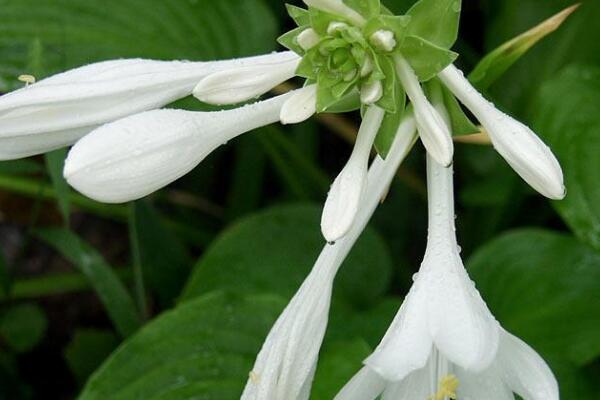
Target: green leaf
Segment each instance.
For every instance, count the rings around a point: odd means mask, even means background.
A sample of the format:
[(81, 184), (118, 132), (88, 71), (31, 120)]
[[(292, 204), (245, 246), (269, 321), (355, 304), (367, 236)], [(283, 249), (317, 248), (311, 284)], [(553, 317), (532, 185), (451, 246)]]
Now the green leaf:
[(322, 349), (320, 358), (311, 394), (311, 398), (317, 400), (326, 400), (333, 399), (340, 390), (354, 375), (361, 368), (363, 360), (369, 356), (372, 350), (368, 344), (362, 339), (355, 339), (351, 341), (338, 342), (331, 343)]
[(430, 80), (455, 60), (458, 56), (458, 54), (440, 47), (419, 37), (413, 36), (407, 36), (400, 49), (401, 54), (407, 59), (417, 75), (420, 81), (424, 82)]
[[(309, 205), (294, 205), (273, 208), (241, 220), (221, 234), (198, 262), (182, 296), (182, 300), (188, 300), (202, 294), (215, 290), (230, 290), (237, 293), (276, 293), (288, 298), (294, 294), (312, 267), (325, 242), (320, 233), (319, 226), (321, 207)], [(374, 232), (368, 229), (358, 242), (342, 267), (336, 281), (336, 288), (334, 296), (358, 307), (364, 307), (375, 303), (388, 289), (391, 272), (391, 263), (386, 246)]]
[(444, 104), (447, 112), (448, 112), (451, 122), (452, 135), (458, 136), (463, 135), (468, 135), (478, 133), (481, 131), (479, 127), (472, 122), (463, 109), (452, 92), (444, 85), (440, 85), (443, 95)]
[(195, 60), (220, 59), (262, 53), (273, 50), (277, 33), (276, 21), (266, 4), (259, 0), (236, 0), (158, 1), (149, 6), (147, 0), (108, 0), (100, 2), (73, 0), (62, 0), (58, 2), (41, 2), (37, 0), (4, 0), (0, 12), (0, 20), (3, 20), (0, 41), (11, 44), (0, 48), (0, 82), (1, 91), (23, 85), (15, 78), (26, 71), (26, 64), (32, 41), (43, 39), (44, 50), (44, 67), (48, 74), (100, 60), (131, 57), (142, 57), (160, 59), (188, 59)]
[(64, 163), (67, 155), (67, 149), (63, 148), (45, 154), (46, 167), (51, 179), (55, 194), (56, 194), (58, 205), (66, 225), (69, 225), (70, 215), (70, 194), (71, 190), (63, 174)]
[(450, 49), (456, 41), (458, 34), (458, 30), (461, 13), (462, 0), (418, 0), (406, 14), (411, 17), (408, 33), (410, 35), (419, 37), (444, 49)]
[(34, 304), (22, 304), (5, 309), (0, 316), (0, 335), (11, 348), (18, 353), (23, 353), (32, 350), (44, 337), (48, 323), (44, 311), (38, 306)]
[(343, 113), (355, 111), (361, 108), (360, 96), (359, 91), (355, 89), (350, 92), (341, 98), (339, 101), (328, 108), (327, 112), (332, 113)]
[(192, 263), (191, 258), (186, 248), (172, 231), (166, 227), (161, 217), (155, 208), (147, 201), (141, 200), (135, 202), (132, 206), (132, 211), (130, 221), (130, 226), (133, 245), (132, 247), (137, 253), (137, 259), (140, 264), (144, 281), (153, 292), (157, 294), (161, 305), (167, 307), (172, 304), (174, 300), (179, 294), (184, 285), (190, 271)]
[(552, 203), (565, 221), (581, 240), (600, 250), (600, 187), (598, 183), (600, 179), (600, 159), (599, 155), (600, 143), (600, 115), (597, 108), (600, 103), (600, 67), (572, 66), (544, 85), (538, 95), (533, 118), (535, 130), (542, 136), (561, 162), (565, 176), (567, 195), (564, 200)]
[(239, 398), (256, 354), (273, 322), (285, 305), (279, 298), (266, 296), (241, 298), (218, 294), (209, 294), (193, 301), (187, 302), (153, 320), (139, 332), (124, 343), (91, 378), (78, 400), (110, 400), (190, 399), (194, 398), (211, 399), (232, 399)]
[(130, 295), (125, 287), (99, 253), (75, 234), (65, 229), (50, 228), (38, 231), (36, 235), (53, 247), (68, 260), (76, 266), (89, 279), (117, 330), (124, 337), (128, 336), (140, 327), (141, 320), (133, 301)]
[(64, 356), (71, 371), (80, 385), (83, 385), (90, 375), (94, 372), (119, 344), (118, 338), (110, 331), (91, 329), (77, 329), (72, 340), (65, 349)]
[(403, 110), (405, 103), (405, 94), (397, 76), (393, 60), (389, 57), (377, 56), (377, 65), (379, 65), (385, 77), (382, 82), (383, 88), (383, 96), (376, 104), (389, 113), (394, 114), (399, 110)]
[(580, 366), (600, 356), (600, 320), (589, 316), (600, 315), (600, 255), (589, 247), (577, 241), (574, 237), (541, 230), (518, 230), (499, 237), (478, 250), (469, 261), (470, 272), (488, 305), (505, 328), (520, 337), (544, 355), (554, 355)]
[(306, 9), (289, 4), (286, 4), (285, 6), (289, 15), (294, 21), (298, 26), (306, 26), (310, 24), (310, 15), (308, 10)]
[(365, 37), (368, 38), (374, 33), (379, 30), (388, 30), (393, 31), (397, 45), (401, 45), (406, 35), (411, 19), (409, 16), (403, 16), (380, 15), (379, 17), (369, 20), (363, 29)]
[(303, 48), (297, 43), (297, 37), (308, 28), (305, 26), (301, 26), (287, 32), (279, 37), (277, 40), (281, 45), (290, 50), (291, 50), (300, 55), (303, 55), (305, 52)]
[[(403, 90), (401, 97), (403, 99), (402, 103), (398, 106), (398, 110), (394, 113), (386, 112), (383, 119), (381, 126), (377, 134), (374, 145), (376, 150), (381, 157), (385, 159), (392, 145), (397, 133), (400, 124), (405, 112), (405, 106), (406, 98)], [(398, 90), (402, 90), (400, 87)]]
[(541, 40), (559, 28), (565, 21), (580, 5), (576, 5), (569, 7), (526, 32), (501, 45), (491, 52), (486, 55), (477, 65), (469, 75), (469, 80), (477, 87), (481, 90), (487, 89), (517, 61), (528, 51)]

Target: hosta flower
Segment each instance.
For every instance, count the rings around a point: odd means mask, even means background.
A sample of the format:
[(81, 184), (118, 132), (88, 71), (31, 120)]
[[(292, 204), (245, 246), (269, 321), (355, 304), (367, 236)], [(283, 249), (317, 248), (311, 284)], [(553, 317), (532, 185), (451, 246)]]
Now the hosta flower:
[(348, 234), (340, 241), (325, 246), (309, 275), (275, 324), (268, 336), (258, 356), (242, 396), (242, 400), (305, 400), (309, 398), (312, 381), (316, 367), (318, 354), (326, 328), (334, 278), (343, 261), (360, 235), (381, 199), (385, 195), (398, 167), (416, 140), (416, 127), (412, 117), (408, 116), (400, 126), (397, 137), (386, 159), (376, 158), (369, 169), (367, 193), (360, 205), (358, 215)]
[(176, 100), (190, 95), (198, 82), (211, 73), (235, 67), (242, 68), (260, 65), (288, 64), (298, 61), (298, 57), (291, 51), (263, 56), (224, 61), (208, 62), (159, 61), (139, 59), (124, 59), (95, 63), (65, 72), (40, 81), (0, 97), (0, 160), (14, 159), (45, 152), (71, 144), (101, 125), (140, 112), (161, 107)]
[(444, 400), (449, 398), (465, 400), (493, 399), (504, 400), (512, 399), (514, 391), (526, 400), (558, 400), (558, 391), (556, 381), (544, 361), (526, 344), (503, 330), (488, 309), (463, 267), (455, 234), (452, 168), (445, 168), (428, 158), (429, 229), (428, 244), (423, 263), (400, 310), (379, 346), (365, 362), (365, 366), (339, 393), (335, 400), (373, 400), (382, 394), (385, 400), (418, 399)]

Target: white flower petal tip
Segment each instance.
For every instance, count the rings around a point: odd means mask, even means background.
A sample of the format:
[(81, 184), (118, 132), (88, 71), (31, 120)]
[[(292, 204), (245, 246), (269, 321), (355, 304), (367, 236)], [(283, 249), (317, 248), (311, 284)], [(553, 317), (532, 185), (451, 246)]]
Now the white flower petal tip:
[(338, 176), (332, 186), (327, 198), (322, 215), (321, 223), (321, 227), (323, 235), (328, 242), (335, 242), (344, 236), (350, 229), (356, 217), (366, 187), (367, 175), (367, 167), (361, 163), (353, 163), (346, 166)]
[(241, 67), (220, 71), (209, 75), (200, 81), (193, 90), (193, 95), (201, 101), (209, 104), (222, 105), (235, 104), (256, 98), (293, 77), (300, 60), (299, 56), (292, 52), (285, 52), (281, 53), (274, 53), (263, 57), (260, 62), (255, 65)]
[(286, 101), (281, 110), (280, 117), (281, 124), (295, 124), (303, 122), (310, 118), (310, 117), (316, 113), (317, 91), (317, 84), (313, 84), (300, 89), (296, 90), (292, 96)]
[(232, 110), (216, 112), (192, 112), (180, 110), (156, 110), (134, 115), (100, 127), (76, 143), (69, 153), (64, 168), (64, 176), (73, 187), (82, 193), (96, 200), (109, 203), (120, 203), (143, 197), (179, 178), (191, 170), (216, 148), (237, 136), (248, 131), (277, 121), (282, 104), (290, 95), (285, 95)]
[(498, 368), (502, 373), (505, 382), (510, 388), (514, 392), (526, 400), (559, 400), (559, 386), (552, 372), (544, 360), (528, 345), (520, 339), (502, 329), (500, 345), (500, 349), (497, 361)]
[(444, 83), (473, 113), (485, 128), (490, 137), (495, 148), (521, 177), (532, 187), (540, 193), (549, 198), (559, 200), (565, 197), (566, 193), (563, 178), (563, 173), (558, 161), (550, 149), (530, 128), (502, 112), (473, 88), (462, 72), (455, 67), (451, 65), (444, 70), (438, 75)]
[(361, 103), (367, 105), (371, 105), (375, 103), (381, 99), (383, 95), (383, 87), (380, 81), (374, 81), (376, 82), (364, 84), (361, 88), (360, 93)]
[(354, 222), (367, 186), (367, 179), (369, 155), (376, 136), (384, 117), (384, 111), (376, 106), (371, 106), (367, 110), (357, 136), (357, 140), (351, 156), (348, 162), (333, 184), (328, 195), (324, 208), (321, 221), (321, 227), (323, 235), (328, 242), (335, 242), (344, 236), (350, 229)]
[(308, 28), (303, 31), (298, 35), (296, 40), (298, 44), (303, 50), (307, 51), (311, 49), (319, 43), (320, 37), (316, 31), (312, 28)]
[[(271, 55), (232, 60), (209, 62), (161, 61), (139, 59), (128, 59), (100, 62), (81, 67), (52, 76), (0, 97), (0, 159), (13, 159), (41, 153), (69, 145), (99, 126), (133, 114), (161, 107), (191, 94), (194, 87), (205, 76), (220, 70), (246, 66), (264, 62)], [(283, 57), (290, 57), (291, 52), (286, 52)]]
[(379, 30), (371, 35), (370, 40), (371, 44), (377, 48), (384, 51), (389, 52), (393, 51), (397, 44), (395, 37), (393, 32), (386, 30)]

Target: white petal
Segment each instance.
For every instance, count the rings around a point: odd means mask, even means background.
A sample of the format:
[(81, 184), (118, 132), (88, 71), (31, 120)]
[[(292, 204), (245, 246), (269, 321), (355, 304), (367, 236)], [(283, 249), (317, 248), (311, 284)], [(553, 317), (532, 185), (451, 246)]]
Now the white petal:
[(320, 37), (316, 31), (312, 28), (308, 28), (303, 31), (298, 35), (296, 39), (298, 44), (303, 50), (308, 51), (319, 43)]
[(546, 363), (533, 349), (520, 339), (503, 330), (501, 335), (500, 344), (500, 348), (497, 360), (497, 364), (502, 374), (504, 381), (511, 389), (525, 400), (559, 400), (559, 391), (557, 382), (552, 372)]
[(390, 383), (384, 392), (381, 400), (428, 400), (437, 390), (437, 385), (439, 380), (437, 376), (431, 376), (433, 364), (432, 363), (434, 358), (432, 354), (426, 366), (409, 374), (406, 378), (398, 382)]
[(406, 297), (398, 313), (380, 344), (372, 355), (364, 363), (388, 381), (398, 381), (402, 380), (411, 373), (425, 366), (432, 350), (432, 339), (428, 330), (426, 288), (417, 281)]
[(371, 83), (363, 84), (360, 91), (361, 103), (368, 105), (372, 105), (381, 99), (383, 95), (383, 87), (381, 81), (376, 81)]
[(0, 140), (3, 150), (0, 154), (3, 159), (24, 157), (69, 145), (98, 126), (135, 113), (160, 107), (190, 94), (197, 82), (207, 75), (222, 69), (255, 64), (263, 60), (263, 56), (226, 61), (206, 62), (159, 61), (136, 59), (105, 61), (81, 67), (56, 75), (0, 97)]
[(386, 385), (386, 381), (368, 367), (363, 367), (342, 389), (335, 397), (334, 400), (375, 400), (383, 391)]
[(397, 74), (411, 101), (414, 108), (415, 116), (421, 139), (429, 154), (439, 163), (444, 166), (448, 166), (452, 163), (454, 147), (450, 131), (443, 119), (438, 112), (427, 99), (411, 66), (405, 59), (398, 55), (394, 57), (396, 65)]
[(321, 228), (326, 241), (334, 242), (344, 236), (351, 228), (356, 216), (367, 185), (367, 174), (369, 157), (372, 146), (384, 116), (384, 111), (376, 106), (371, 106), (367, 110), (359, 131), (353, 152), (348, 162), (334, 182), (329, 192), (324, 208), (321, 221)]
[(315, 264), (311, 273), (277, 321), (268, 336), (256, 360), (252, 375), (256, 379), (249, 379), (241, 400), (305, 400), (307, 394), (326, 326), (333, 278), (341, 264), (362, 232), (394, 176), (396, 170), (416, 140), (416, 128), (412, 117), (407, 116), (400, 126), (398, 134), (385, 161), (377, 157), (369, 172), (369, 187), (359, 214), (350, 232), (334, 245), (326, 245)]
[(312, 84), (296, 91), (285, 103), (282, 108), (280, 116), (280, 120), (282, 124), (294, 124), (303, 122), (316, 113), (317, 91), (317, 84)]
[(275, 53), (265, 56), (259, 64), (220, 71), (209, 75), (200, 81), (193, 90), (194, 96), (205, 103), (221, 105), (241, 103), (259, 96), (267, 92), (279, 84), (292, 78), (300, 61), (300, 57), (290, 51), (285, 53)]
[(456, 240), (454, 221), (453, 173), (452, 168), (443, 168), (428, 156), (427, 176), (428, 180), (429, 212), (429, 234), (426, 254), (415, 284), (422, 284), (426, 289), (428, 299), (427, 310), (430, 331), (435, 345), (443, 355), (455, 364), (470, 371), (481, 371), (489, 367), (497, 353), (499, 337), (499, 325), (489, 310), (464, 269)]
[(353, 9), (349, 7), (341, 0), (303, 0), (305, 4), (311, 7), (336, 15), (340, 16), (346, 19), (354, 24), (358, 26), (363, 26), (366, 22), (365, 18)]
[(100, 127), (79, 141), (70, 151), (65, 164), (64, 175), (70, 184), (85, 195), (100, 201), (111, 203), (124, 202), (142, 197), (170, 183), (188, 172), (201, 162), (214, 149), (242, 133), (278, 121), (280, 108), (289, 95), (284, 95), (272, 99), (232, 110), (216, 112), (194, 112), (179, 110), (156, 110), (134, 115)]
[(566, 195), (563, 179), (563, 174), (559, 163), (551, 151), (532, 130), (499, 110), (479, 93), (473, 87), (460, 71), (451, 64), (438, 75), (445, 84), (473, 113), (486, 129), (496, 149), (519, 175), (531, 186), (543, 195), (552, 199), (562, 199)]
[(457, 397), (462, 400), (478, 400), (482, 399), (491, 400), (514, 400), (514, 396), (511, 390), (503, 382), (497, 370), (493, 369), (477, 374), (471, 373), (461, 369), (456, 370), (456, 375), (459, 380), (459, 386), (457, 392)]

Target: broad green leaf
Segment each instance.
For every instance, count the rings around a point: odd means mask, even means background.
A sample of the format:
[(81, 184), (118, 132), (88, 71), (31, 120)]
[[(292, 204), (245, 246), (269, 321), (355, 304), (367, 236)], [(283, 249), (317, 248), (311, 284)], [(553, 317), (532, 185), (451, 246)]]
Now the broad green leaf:
[(21, 304), (9, 308), (3, 311), (0, 315), (0, 335), (5, 342), (17, 353), (23, 353), (32, 350), (44, 337), (48, 324), (45, 313), (40, 307), (35, 304)]
[(405, 94), (399, 86), (398, 91), (403, 99), (403, 101), (395, 113), (386, 112), (383, 119), (381, 126), (377, 134), (374, 145), (376, 150), (381, 157), (385, 159), (392, 145), (397, 133), (400, 123), (405, 112), (404, 108), (406, 99)]
[(468, 264), (471, 275), (494, 314), (507, 330), (517, 335), (545, 355), (556, 356), (582, 366), (600, 355), (600, 319), (594, 317), (600, 314), (600, 255), (591, 248), (579, 242), (572, 236), (559, 234), (549, 231), (529, 229), (516, 231), (502, 236), (483, 246), (470, 259)]
[(51, 179), (55, 194), (56, 194), (58, 205), (66, 225), (69, 225), (70, 215), (70, 194), (71, 190), (63, 175), (64, 162), (67, 155), (67, 149), (65, 148), (53, 151), (49, 153), (45, 154), (46, 167)]
[(477, 87), (481, 90), (487, 89), (517, 61), (528, 51), (541, 40), (559, 28), (565, 21), (579, 6), (578, 4), (567, 8), (526, 32), (503, 44), (485, 56), (477, 65), (469, 75), (469, 80)]
[[(182, 296), (183, 301), (214, 290), (230, 290), (237, 293), (276, 293), (288, 298), (294, 294), (312, 267), (325, 242), (320, 233), (319, 226), (321, 207), (310, 205), (293, 205), (273, 208), (241, 220), (221, 234), (198, 262)], [(336, 288), (334, 296), (356, 306), (363, 307), (375, 304), (388, 288), (391, 271), (391, 263), (386, 246), (379, 236), (367, 229), (342, 267), (336, 281)]]
[(350, 341), (330, 343), (322, 349), (320, 358), (311, 394), (311, 399), (316, 400), (332, 400), (339, 391), (353, 376), (362, 367), (362, 363), (365, 358), (369, 356), (372, 350), (368, 344), (362, 339), (355, 339)]
[(407, 33), (411, 18), (403, 15), (399, 16), (382, 15), (376, 18), (369, 20), (363, 30), (365, 37), (369, 37), (378, 30), (388, 30), (393, 31), (397, 45), (401, 45)]
[(411, 17), (408, 34), (422, 38), (444, 49), (450, 49), (456, 41), (458, 34), (458, 30), (462, 4), (462, 0), (418, 0), (406, 14)]
[(146, 201), (142, 200), (135, 202), (132, 206), (132, 212), (130, 218), (130, 225), (132, 244), (132, 250), (136, 252), (136, 259), (139, 263), (145, 283), (151, 291), (157, 294), (159, 301), (163, 307), (169, 306), (179, 294), (187, 278), (191, 268), (192, 262), (187, 250), (171, 230), (166, 227), (160, 215), (154, 207)]
[(424, 82), (429, 80), (436, 76), (441, 71), (454, 61), (458, 56), (458, 54), (440, 47), (419, 37), (413, 36), (407, 36), (400, 49), (401, 54), (407, 59), (417, 75), (420, 81)]
[(162, 314), (125, 342), (95, 373), (84, 388), (79, 400), (173, 400), (199, 398), (207, 400), (218, 400), (239, 398), (256, 355), (270, 327), (283, 308), (284, 302), (277, 297), (259, 296), (243, 298), (219, 294), (210, 294), (182, 304), (173, 310)]
[(80, 385), (84, 384), (88, 378), (102, 363), (112, 352), (120, 342), (113, 332), (104, 330), (90, 329), (77, 329), (72, 339), (64, 351), (64, 356), (71, 371)]
[(574, 66), (564, 71), (554, 79), (548, 81), (539, 92), (533, 117), (535, 130), (543, 137), (561, 162), (565, 176), (567, 195), (565, 199), (553, 204), (565, 221), (580, 239), (600, 250), (600, 170), (600, 115), (597, 108), (600, 103), (600, 67)]
[(301, 26), (287, 32), (279, 37), (277, 40), (281, 45), (290, 50), (291, 50), (300, 55), (303, 55), (305, 52), (303, 48), (297, 43), (297, 37), (308, 28), (305, 26)]
[(73, 0), (41, 1), (37, 0), (4, 0), (0, 9), (1, 30), (0, 41), (10, 44), (0, 48), (0, 82), (6, 83), (0, 90), (21, 86), (16, 77), (26, 72), (27, 61), (32, 41), (39, 39), (43, 41), (44, 51), (44, 68), (50, 73), (99, 60), (130, 57), (141, 57), (161, 59), (181, 59), (204, 60), (217, 59), (262, 53), (273, 50), (277, 33), (276, 23), (271, 12), (264, 2), (259, 0), (205, 0), (189, 1), (169, 0), (153, 2), (149, 7), (147, 0), (107, 0), (102, 2)]
[(128, 336), (140, 327), (141, 320), (130, 294), (111, 268), (97, 251), (73, 233), (66, 229), (50, 228), (38, 231), (37, 235), (44, 241), (53, 247), (62, 255), (73, 264), (89, 279), (117, 330), (124, 337)]

